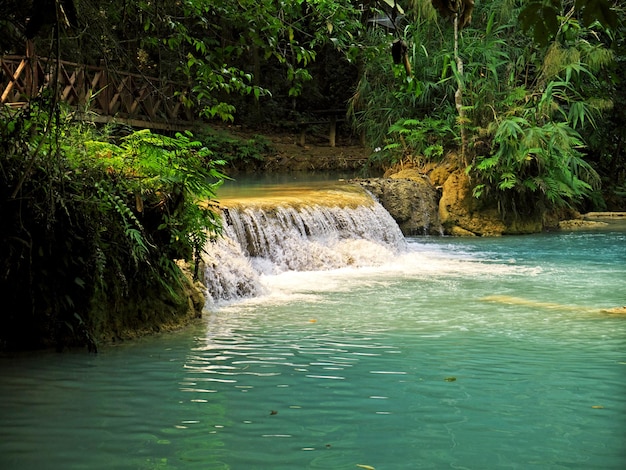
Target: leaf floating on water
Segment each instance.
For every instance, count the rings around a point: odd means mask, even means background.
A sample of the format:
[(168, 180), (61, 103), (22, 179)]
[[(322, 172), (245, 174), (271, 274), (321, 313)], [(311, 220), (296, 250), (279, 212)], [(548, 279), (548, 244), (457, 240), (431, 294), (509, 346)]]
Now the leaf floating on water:
[(271, 410), (270, 413), (270, 415), (274, 415), (278, 414), (278, 411), (274, 410)]
[(446, 377), (444, 380), (448, 382), (453, 382), (457, 380), (456, 377)]
[(358, 464), (355, 466), (362, 468), (366, 470), (375, 470), (375, 468), (371, 466), (368, 465)]
[(594, 409), (604, 409), (604, 406), (600, 405), (592, 405), (591, 408)]

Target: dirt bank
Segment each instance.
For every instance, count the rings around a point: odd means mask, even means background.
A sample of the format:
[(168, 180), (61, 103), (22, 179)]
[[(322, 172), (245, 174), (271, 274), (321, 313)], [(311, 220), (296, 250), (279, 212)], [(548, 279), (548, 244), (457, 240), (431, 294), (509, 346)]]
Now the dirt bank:
[(278, 133), (267, 131), (252, 131), (232, 126), (223, 130), (234, 136), (245, 140), (250, 139), (257, 135), (261, 135), (270, 142), (269, 149), (262, 160), (248, 160), (244, 162), (234, 162), (226, 168), (228, 174), (266, 172), (282, 173), (297, 172), (338, 172), (347, 171), (368, 176), (376, 176), (383, 173), (380, 166), (373, 165), (369, 162), (370, 150), (360, 144), (354, 136), (346, 135), (338, 135), (335, 147), (330, 145), (328, 137), (323, 134), (307, 134), (304, 146), (300, 142), (300, 133)]

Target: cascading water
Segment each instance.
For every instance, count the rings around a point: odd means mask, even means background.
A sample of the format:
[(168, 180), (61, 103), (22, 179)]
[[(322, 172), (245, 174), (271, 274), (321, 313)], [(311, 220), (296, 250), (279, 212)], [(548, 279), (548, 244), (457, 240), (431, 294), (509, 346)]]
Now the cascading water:
[(205, 269), (205, 281), (210, 299), (215, 302), (253, 296), (264, 293), (260, 277), (265, 274), (275, 274), (286, 271), (313, 271), (377, 265), (382, 264), (406, 248), (406, 242), (397, 224), (385, 209), (368, 193), (353, 188), (345, 191), (326, 191), (308, 192), (306, 198), (282, 197), (226, 202), (223, 212), (224, 218), (224, 236), (209, 244), (204, 255)]

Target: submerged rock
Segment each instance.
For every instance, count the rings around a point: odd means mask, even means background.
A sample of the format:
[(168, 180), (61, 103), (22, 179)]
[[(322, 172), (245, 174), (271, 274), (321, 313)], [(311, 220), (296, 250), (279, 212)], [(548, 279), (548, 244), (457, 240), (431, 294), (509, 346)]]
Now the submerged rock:
[(582, 230), (586, 229), (603, 227), (608, 225), (608, 223), (604, 222), (588, 220), (580, 219), (571, 219), (569, 220), (564, 220), (559, 222), (558, 228), (562, 230)]
[(626, 315), (626, 306), (622, 306), (624, 307), (619, 307), (608, 309), (603, 309), (602, 311), (607, 313), (618, 314), (622, 314)]

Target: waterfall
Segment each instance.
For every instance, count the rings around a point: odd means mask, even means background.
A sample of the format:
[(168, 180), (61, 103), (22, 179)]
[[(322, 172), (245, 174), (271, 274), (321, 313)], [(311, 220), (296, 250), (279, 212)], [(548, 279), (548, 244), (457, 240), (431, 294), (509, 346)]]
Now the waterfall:
[(223, 205), (223, 236), (207, 245), (203, 258), (205, 266), (204, 276), (210, 303), (218, 302), (263, 294), (262, 276), (279, 274), (286, 271), (311, 271), (380, 265), (388, 261), (406, 248), (406, 242), (397, 224), (385, 209), (365, 191), (357, 192), (313, 192), (298, 198), (289, 197), (226, 201)]

